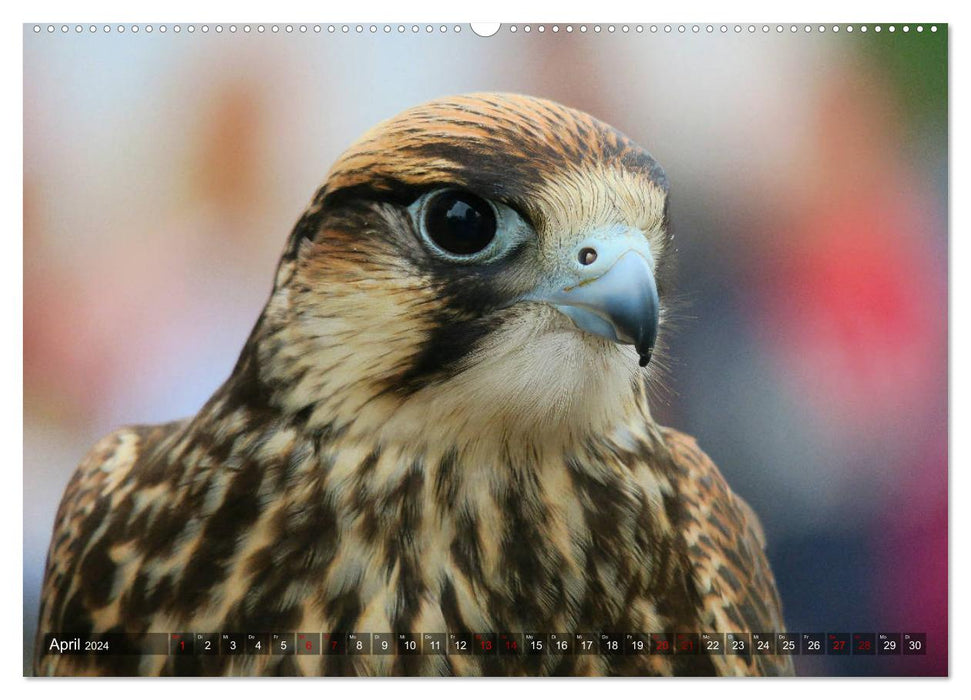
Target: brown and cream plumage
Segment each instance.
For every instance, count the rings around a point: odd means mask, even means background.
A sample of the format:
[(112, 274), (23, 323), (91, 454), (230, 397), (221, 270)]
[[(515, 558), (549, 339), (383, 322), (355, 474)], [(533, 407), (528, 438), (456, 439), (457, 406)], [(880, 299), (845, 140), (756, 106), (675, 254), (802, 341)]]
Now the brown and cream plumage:
[[(667, 231), (667, 183), (662, 169), (646, 151), (606, 124), (554, 102), (516, 95), (480, 94), (430, 101), (375, 127), (341, 157), (295, 228), (278, 267), (273, 291), (229, 379), (194, 417), (162, 426), (122, 428), (99, 442), (74, 474), (57, 515), (42, 596), (39, 639), (47, 632), (318, 632), (778, 632), (785, 628), (758, 521), (692, 439), (653, 421), (645, 388), (657, 370), (650, 356), (665, 338), (670, 241)], [(42, 674), (723, 674), (779, 674), (793, 671), (789, 657), (680, 655), (404, 656), (52, 656), (38, 643), (35, 671)]]

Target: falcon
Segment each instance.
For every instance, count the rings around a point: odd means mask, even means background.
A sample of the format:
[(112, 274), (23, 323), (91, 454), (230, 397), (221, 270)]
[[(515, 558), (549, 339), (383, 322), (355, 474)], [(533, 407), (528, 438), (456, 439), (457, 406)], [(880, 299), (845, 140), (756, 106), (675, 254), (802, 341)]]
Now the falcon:
[(162, 425), (121, 428), (98, 442), (73, 475), (57, 513), (42, 593), (34, 670), (39, 674), (170, 675), (763, 675), (792, 673), (789, 656), (673, 653), (476, 653), (60, 655), (45, 649), (44, 636), (108, 633), (327, 633), (444, 634), (447, 640), (501, 634), (616, 635), (783, 632), (783, 616), (758, 519), (692, 438), (657, 423), (652, 416), (648, 389), (657, 382), (669, 318), (672, 240), (668, 230), (668, 180), (656, 159), (626, 136), (587, 114), (544, 99), (508, 94), (476, 94), (440, 99), (412, 108), (372, 129), (339, 158), (288, 238), (268, 301), (228, 378), (194, 417)]

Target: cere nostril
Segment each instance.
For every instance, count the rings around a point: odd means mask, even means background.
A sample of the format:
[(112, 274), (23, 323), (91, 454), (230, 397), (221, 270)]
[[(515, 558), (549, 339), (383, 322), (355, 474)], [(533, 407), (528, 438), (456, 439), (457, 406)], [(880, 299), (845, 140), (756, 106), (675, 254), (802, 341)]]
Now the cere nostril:
[(596, 261), (597, 257), (597, 253), (593, 248), (586, 247), (581, 250), (578, 256), (579, 262), (583, 265), (589, 265)]

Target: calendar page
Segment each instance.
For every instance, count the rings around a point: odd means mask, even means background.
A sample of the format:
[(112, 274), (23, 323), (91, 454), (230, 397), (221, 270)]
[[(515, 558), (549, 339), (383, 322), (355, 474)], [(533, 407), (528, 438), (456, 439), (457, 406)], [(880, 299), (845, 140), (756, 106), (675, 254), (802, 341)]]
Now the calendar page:
[(948, 24), (926, 22), (792, 23), (118, 22), (101, 20), (23, 24), (23, 673), (29, 676), (948, 676)]

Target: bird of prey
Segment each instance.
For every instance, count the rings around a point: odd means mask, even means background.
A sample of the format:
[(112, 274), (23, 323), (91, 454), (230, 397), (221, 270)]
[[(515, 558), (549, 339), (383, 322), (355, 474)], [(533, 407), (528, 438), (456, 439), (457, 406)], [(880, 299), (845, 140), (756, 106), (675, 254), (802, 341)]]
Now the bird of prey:
[(56, 519), (43, 586), (35, 669), (38, 674), (355, 675), (760, 675), (792, 673), (791, 657), (762, 655), (547, 653), (538, 654), (56, 655), (43, 648), (44, 633), (446, 633), (777, 633), (785, 627), (758, 520), (692, 438), (654, 422), (648, 397), (669, 322), (672, 243), (668, 228), (668, 180), (654, 157), (623, 134), (589, 115), (547, 100), (518, 95), (483, 93), (440, 99), (412, 108), (372, 129), (339, 158), (288, 238), (268, 300), (230, 376), (194, 417), (162, 425), (121, 428), (98, 442), (67, 485)]

